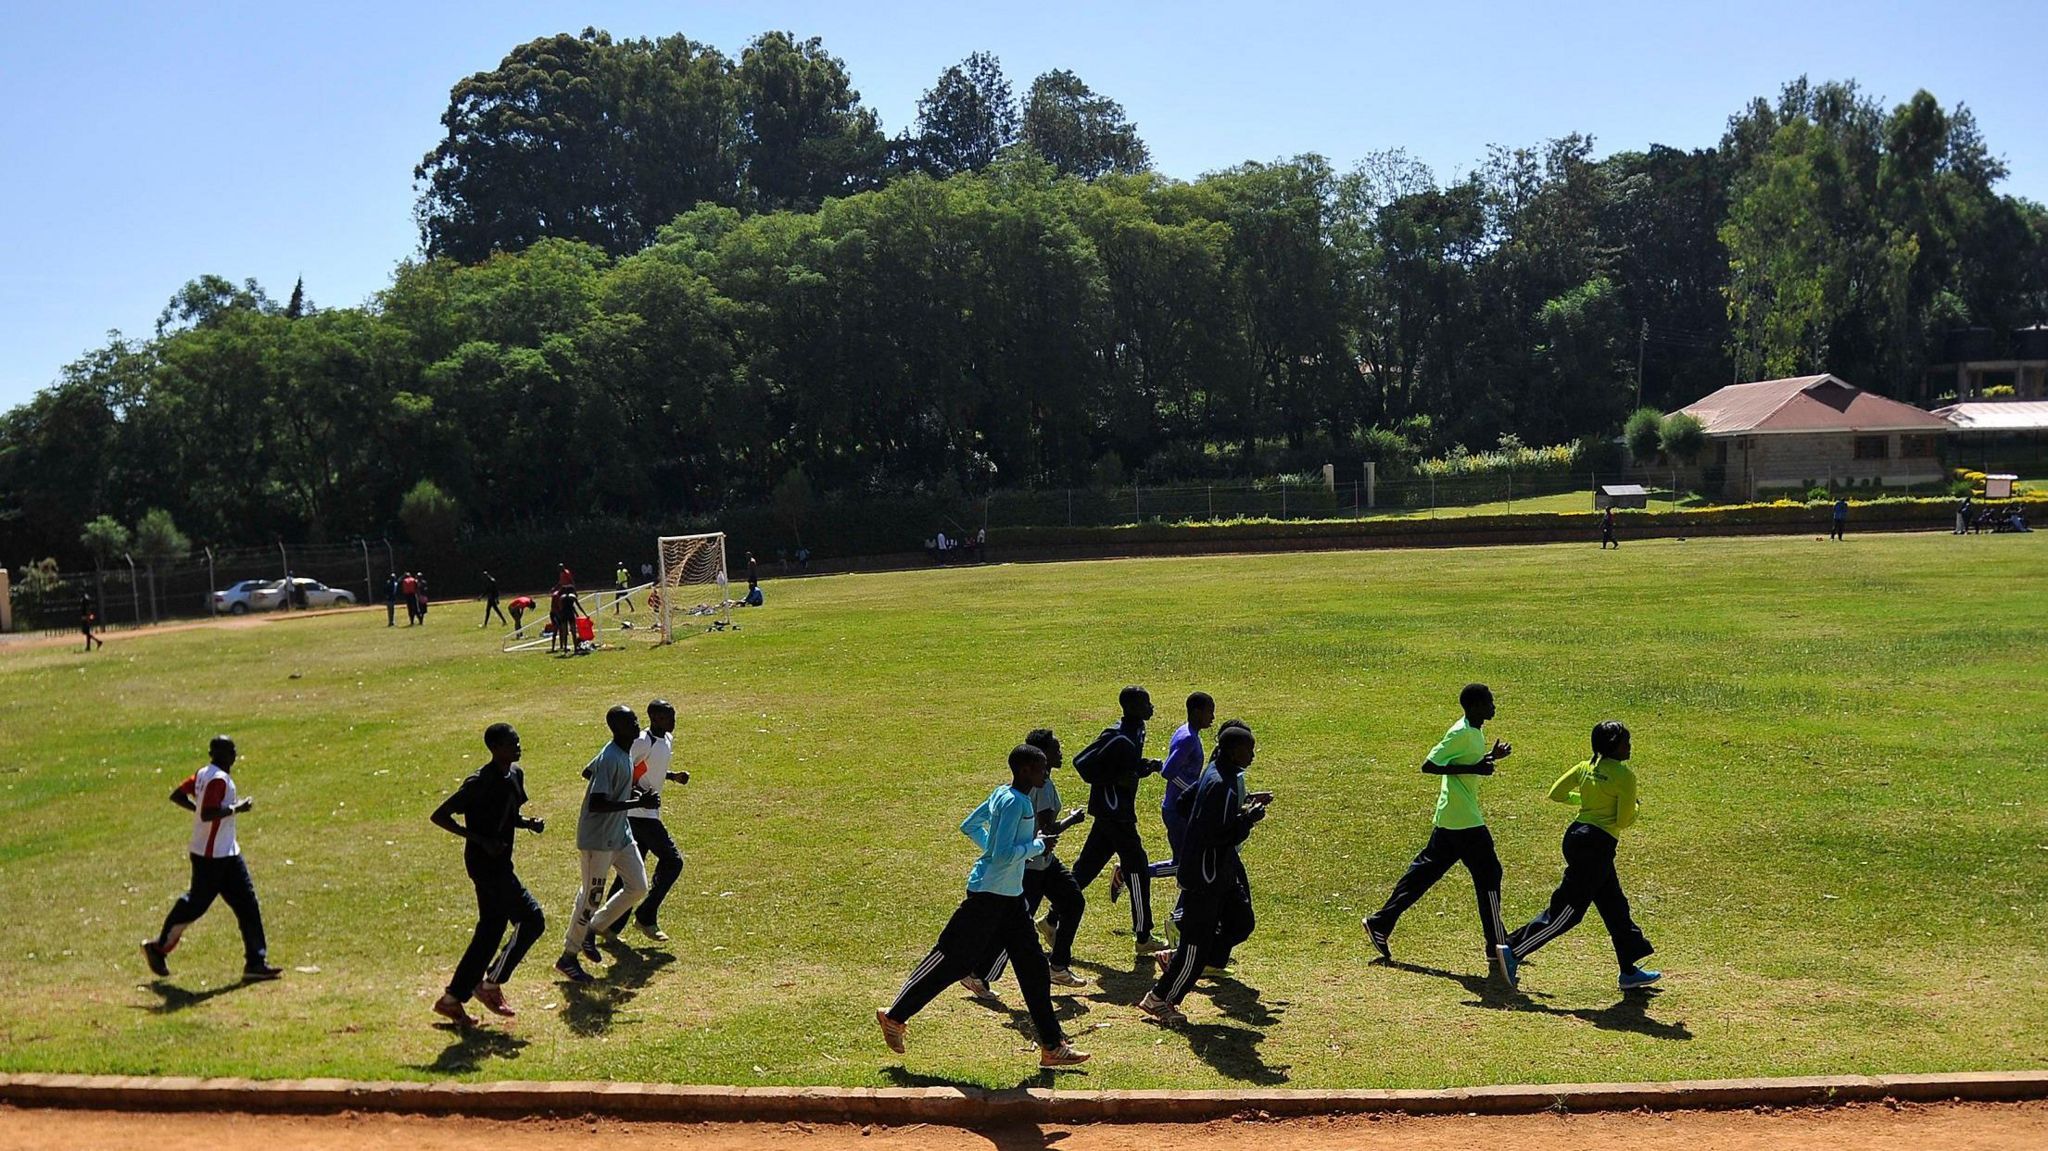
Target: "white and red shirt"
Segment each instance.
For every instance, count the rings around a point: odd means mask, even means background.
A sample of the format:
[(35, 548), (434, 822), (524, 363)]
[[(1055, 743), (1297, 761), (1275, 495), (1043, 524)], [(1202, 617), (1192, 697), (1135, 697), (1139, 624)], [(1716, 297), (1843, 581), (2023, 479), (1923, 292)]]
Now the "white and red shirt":
[[(632, 764), (632, 781), (635, 788), (641, 792), (658, 795), (664, 787), (673, 759), (673, 732), (656, 738), (644, 729), (633, 743), (629, 753)], [(661, 820), (663, 808), (636, 809), (630, 813), (633, 818)]]
[(235, 786), (229, 771), (209, 762), (180, 785), (179, 791), (193, 799), (196, 810), (189, 850), (192, 855), (210, 858), (226, 858), (239, 854), (234, 815), (229, 814), (217, 820), (207, 821), (202, 814), (209, 807), (231, 807), (238, 801)]

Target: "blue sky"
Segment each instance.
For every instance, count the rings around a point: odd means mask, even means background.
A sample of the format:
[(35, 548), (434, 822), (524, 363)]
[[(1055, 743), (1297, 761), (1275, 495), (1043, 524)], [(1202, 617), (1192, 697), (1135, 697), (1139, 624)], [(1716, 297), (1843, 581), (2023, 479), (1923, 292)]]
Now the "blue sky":
[(1965, 101), (2013, 172), (2005, 190), (2048, 201), (2048, 74), (2038, 59), (2048, 35), (2048, 5), (2014, 2), (1398, 4), (1319, 2), (980, 5), (969, 3), (538, 3), (120, 4), (10, 4), (0, 40), (0, 220), (0, 409), (20, 403), (115, 328), (142, 337), (176, 287), (203, 272), (257, 280), (282, 299), (298, 275), (321, 306), (357, 305), (385, 284), (395, 263), (416, 249), (411, 169), (435, 141), (450, 86), (532, 37), (594, 25), (621, 37), (683, 33), (733, 54), (770, 27), (823, 37), (892, 134), (910, 122), (917, 96), (943, 68), (978, 48), (996, 52), (1019, 92), (1041, 71), (1064, 66), (1127, 107), (1164, 173), (1183, 178), (1242, 161), (1319, 151), (1344, 168), (1369, 151), (1403, 146), (1446, 176), (1474, 167), (1489, 143), (1526, 144), (1577, 130), (1593, 135), (1601, 152), (1661, 143), (1689, 148), (1715, 143), (1729, 114), (1792, 77), (1851, 78), (1893, 103), (1925, 86), (1946, 104)]

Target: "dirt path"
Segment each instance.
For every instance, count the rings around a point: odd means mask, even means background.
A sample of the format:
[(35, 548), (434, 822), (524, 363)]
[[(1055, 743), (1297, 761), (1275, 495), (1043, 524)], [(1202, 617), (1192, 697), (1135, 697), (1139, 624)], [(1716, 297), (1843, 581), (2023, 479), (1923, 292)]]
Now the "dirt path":
[(2048, 1102), (2006, 1105), (1859, 1105), (1825, 1110), (1647, 1113), (1497, 1117), (1431, 1117), (1377, 1116), (1192, 1125), (1040, 1125), (975, 1132), (932, 1126), (893, 1128), (795, 1124), (663, 1124), (604, 1119), (511, 1121), (390, 1115), (268, 1116), (233, 1114), (149, 1114), (0, 1108), (0, 1151), (79, 1149), (98, 1151), (350, 1151), (555, 1151), (569, 1141), (610, 1136), (583, 1146), (635, 1146), (692, 1151), (942, 1151), (983, 1147), (1006, 1151), (1171, 1151), (1242, 1146), (1256, 1139), (1263, 1151), (1323, 1151), (1370, 1146), (1377, 1151), (1450, 1151), (1474, 1147), (1512, 1147), (1516, 1151), (1909, 1151), (2035, 1151), (2048, 1145)]

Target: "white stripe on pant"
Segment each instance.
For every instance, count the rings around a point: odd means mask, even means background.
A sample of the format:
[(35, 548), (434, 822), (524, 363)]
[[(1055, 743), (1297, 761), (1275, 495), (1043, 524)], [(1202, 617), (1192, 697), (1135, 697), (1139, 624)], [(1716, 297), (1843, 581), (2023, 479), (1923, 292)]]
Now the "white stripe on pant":
[[(614, 851), (579, 851), (582, 882), (576, 897), (564, 950), (573, 954), (581, 948), (593, 923), (610, 923), (627, 913), (647, 894), (648, 884), (642, 855), (637, 845), (629, 840), (624, 848)], [(603, 897), (607, 880), (614, 869), (624, 885), (608, 900)]]

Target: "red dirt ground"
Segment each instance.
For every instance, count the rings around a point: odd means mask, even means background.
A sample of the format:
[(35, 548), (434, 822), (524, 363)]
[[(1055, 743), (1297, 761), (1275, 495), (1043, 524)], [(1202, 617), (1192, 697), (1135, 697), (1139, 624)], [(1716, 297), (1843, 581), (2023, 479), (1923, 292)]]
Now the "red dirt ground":
[(1443, 1151), (1499, 1146), (1517, 1151), (1907, 1151), (2035, 1151), (2048, 1146), (2048, 1101), (2006, 1105), (1859, 1105), (1829, 1109), (1481, 1117), (1358, 1116), (1327, 1119), (1219, 1122), (1195, 1125), (1045, 1124), (976, 1131), (925, 1125), (896, 1128), (797, 1124), (694, 1124), (638, 1123), (606, 1118), (513, 1121), (392, 1115), (285, 1116), (233, 1114), (154, 1114), (0, 1108), (0, 1151), (476, 1151), (558, 1151), (563, 1146), (663, 1148), (684, 1151), (953, 1151), (960, 1148), (991, 1148), (997, 1151), (1177, 1151), (1259, 1144), (1262, 1151), (1322, 1151), (1366, 1147), (1381, 1151)]

